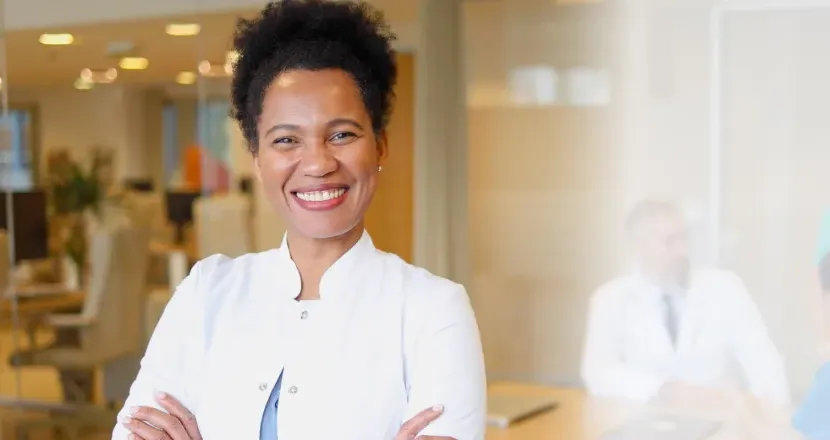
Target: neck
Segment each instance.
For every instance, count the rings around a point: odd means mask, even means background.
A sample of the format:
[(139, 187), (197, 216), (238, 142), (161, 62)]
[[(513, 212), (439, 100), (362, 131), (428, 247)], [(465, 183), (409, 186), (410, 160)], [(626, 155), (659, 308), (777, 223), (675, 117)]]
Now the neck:
[(318, 287), (323, 274), (339, 259), (360, 240), (363, 233), (362, 223), (341, 236), (322, 239), (310, 238), (290, 229), (286, 235), (291, 257), (299, 271), (302, 283), (302, 290), (298, 300), (319, 299)]

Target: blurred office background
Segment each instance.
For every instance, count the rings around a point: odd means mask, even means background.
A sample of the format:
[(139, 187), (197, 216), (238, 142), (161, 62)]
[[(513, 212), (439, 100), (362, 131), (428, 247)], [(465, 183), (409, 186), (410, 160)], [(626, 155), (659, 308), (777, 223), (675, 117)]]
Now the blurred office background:
[[(378, 247), (467, 285), (481, 330), (490, 381), (581, 390), (580, 366), (589, 300), (596, 288), (626, 270), (622, 222), (637, 200), (656, 198), (675, 201), (689, 219), (695, 264), (731, 270), (743, 279), (783, 357), (794, 403), (802, 398), (823, 359), (824, 327), (814, 253), (821, 216), (830, 206), (830, 126), (824, 119), (830, 96), (830, 64), (821, 55), (830, 52), (830, 1), (622, 0), (375, 0), (398, 35), (400, 79), (390, 133), (390, 158), (366, 224)], [(2, 117), (0, 177), (12, 200), (0, 206), (5, 233), (0, 243), (14, 251), (2, 271), (7, 290), (0, 306), (0, 395), (3, 435), (27, 431), (35, 438), (51, 438), (54, 424), (73, 427), (105, 426), (134, 374), (147, 336), (171, 292), (193, 262), (212, 253), (241, 254), (279, 246), (284, 228), (259, 194), (244, 141), (228, 115), (230, 43), (237, 18), (256, 13), (263, 0), (96, 1), (6, 0), (2, 1)], [(491, 433), (492, 438), (576, 438), (547, 430), (537, 437)], [(62, 340), (68, 329), (77, 334), (69, 350)]]

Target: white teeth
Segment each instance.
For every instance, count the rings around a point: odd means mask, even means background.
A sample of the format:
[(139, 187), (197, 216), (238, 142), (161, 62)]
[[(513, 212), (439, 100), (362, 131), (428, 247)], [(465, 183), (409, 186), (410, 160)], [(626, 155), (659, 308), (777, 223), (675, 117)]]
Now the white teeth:
[(343, 187), (338, 189), (328, 190), (323, 191), (305, 192), (300, 192), (296, 193), (297, 197), (304, 201), (317, 202), (327, 201), (333, 199), (337, 198), (343, 195), (346, 191)]

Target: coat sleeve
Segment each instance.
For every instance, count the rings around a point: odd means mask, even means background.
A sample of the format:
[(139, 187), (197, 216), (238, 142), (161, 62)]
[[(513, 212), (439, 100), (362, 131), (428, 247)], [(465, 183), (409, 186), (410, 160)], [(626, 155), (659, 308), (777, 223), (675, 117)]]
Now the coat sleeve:
[(744, 375), (745, 381), (750, 392), (757, 398), (766, 403), (785, 408), (790, 405), (790, 391), (783, 359), (769, 335), (763, 318), (758, 308), (741, 280), (736, 277), (728, 279), (728, 286), (733, 303), (731, 313), (733, 328), (732, 344), (736, 359)]
[(423, 410), (439, 404), (444, 406), (444, 413), (419, 434), (426, 436), (445, 436), (460, 440), (483, 440), (486, 426), (486, 381), (483, 354), (477, 323), (465, 289), (461, 286), (442, 279), (430, 286), (422, 286), (426, 291), (413, 292), (413, 306), (408, 312), (407, 326), (415, 330), (406, 352), (408, 404), (405, 421)]
[(603, 397), (619, 398), (644, 402), (652, 399), (658, 394), (664, 383), (664, 376), (655, 372), (645, 371), (628, 365), (623, 357), (622, 336), (623, 324), (616, 295), (606, 287), (596, 292), (591, 299), (587, 321), (586, 337), (583, 349), (583, 356), (581, 370), (583, 381), (590, 394)]
[(188, 378), (193, 368), (199, 366), (199, 357), (203, 350), (203, 327), (204, 308), (199, 292), (199, 285), (206, 259), (194, 266), (190, 273), (176, 289), (174, 294), (168, 303), (154, 331), (141, 362), (140, 370), (131, 386), (124, 406), (118, 415), (118, 420), (112, 434), (112, 440), (127, 440), (130, 433), (120, 422), (130, 415), (130, 408), (137, 406), (149, 406), (161, 409), (155, 398), (157, 393), (164, 392), (174, 397), (189, 409), (193, 410), (194, 398), (187, 391)]

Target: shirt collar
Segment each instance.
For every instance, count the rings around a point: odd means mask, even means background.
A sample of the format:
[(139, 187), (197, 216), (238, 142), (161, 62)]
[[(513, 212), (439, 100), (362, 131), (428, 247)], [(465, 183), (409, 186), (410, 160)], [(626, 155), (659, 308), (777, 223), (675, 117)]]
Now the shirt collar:
[[(366, 261), (373, 256), (376, 249), (369, 234), (364, 230), (361, 237), (357, 243), (332, 264), (323, 275), (319, 287), (320, 298), (325, 299), (331, 295), (346, 289), (353, 283), (349, 281), (360, 279), (367, 269)], [(277, 253), (279, 278), (277, 280), (280, 292), (291, 299), (296, 299), (301, 291), (301, 280), (299, 272), (290, 255), (286, 234)]]
[(678, 285), (663, 285), (644, 275), (640, 271), (636, 271), (633, 277), (635, 285), (638, 291), (644, 292), (650, 296), (662, 296), (668, 294), (678, 297), (685, 297), (686, 290)]

